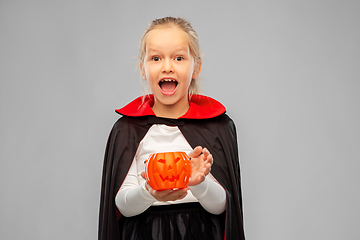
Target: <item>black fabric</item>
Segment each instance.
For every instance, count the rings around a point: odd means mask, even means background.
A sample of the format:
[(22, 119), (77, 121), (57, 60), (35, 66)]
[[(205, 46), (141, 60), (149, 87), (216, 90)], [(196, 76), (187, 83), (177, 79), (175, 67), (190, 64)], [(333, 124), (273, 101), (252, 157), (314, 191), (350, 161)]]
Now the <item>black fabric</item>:
[(115, 123), (109, 137), (106, 149), (104, 162), (99, 219), (99, 240), (116, 240), (120, 239), (120, 233), (117, 220), (120, 215), (115, 205), (115, 196), (123, 181), (126, 176), (136, 152), (138, 146), (152, 124), (165, 124), (173, 126), (178, 126), (184, 136), (192, 147), (200, 146), (208, 148), (214, 158), (214, 162), (212, 167), (211, 173), (225, 189), (227, 198), (226, 207), (226, 222), (225, 227), (226, 235), (226, 239), (236, 239), (241, 240), (245, 239), (243, 227), (242, 200), (241, 195), (240, 170), (238, 154), (236, 130), (233, 122), (225, 113), (215, 118), (198, 120), (186, 119), (179, 120), (175, 119), (158, 118), (154, 116), (136, 117), (137, 118), (124, 116)]
[(182, 203), (184, 204), (179, 204), (160, 206), (153, 206), (151, 207), (141, 214), (131, 217), (120, 217), (119, 226), (121, 233), (121, 239), (132, 240), (204, 240), (224, 240), (224, 231), (222, 221), (224, 216), (210, 214), (198, 203)]

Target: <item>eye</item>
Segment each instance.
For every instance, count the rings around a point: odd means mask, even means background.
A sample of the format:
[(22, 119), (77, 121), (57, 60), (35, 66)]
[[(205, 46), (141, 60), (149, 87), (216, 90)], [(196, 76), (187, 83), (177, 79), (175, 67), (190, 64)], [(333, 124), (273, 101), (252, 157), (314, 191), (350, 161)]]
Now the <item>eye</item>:
[(167, 162), (163, 159), (159, 159), (158, 162), (165, 164)]
[(160, 58), (155, 56), (156, 57), (152, 57), (152, 60), (155, 61), (160, 61)]
[(184, 58), (181, 56), (179, 56), (174, 59), (177, 61), (182, 61)]

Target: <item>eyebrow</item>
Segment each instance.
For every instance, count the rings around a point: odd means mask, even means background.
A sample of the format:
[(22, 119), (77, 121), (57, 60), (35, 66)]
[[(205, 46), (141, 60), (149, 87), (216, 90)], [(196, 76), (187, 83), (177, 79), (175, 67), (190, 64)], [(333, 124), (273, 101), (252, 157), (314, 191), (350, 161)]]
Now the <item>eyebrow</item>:
[[(161, 49), (157, 47), (149, 47), (145, 50), (149, 52), (154, 52), (161, 51)], [(179, 48), (175, 48), (174, 51), (175, 52), (181, 51), (188, 52), (189, 50), (189, 48), (181, 47), (177, 47)]]

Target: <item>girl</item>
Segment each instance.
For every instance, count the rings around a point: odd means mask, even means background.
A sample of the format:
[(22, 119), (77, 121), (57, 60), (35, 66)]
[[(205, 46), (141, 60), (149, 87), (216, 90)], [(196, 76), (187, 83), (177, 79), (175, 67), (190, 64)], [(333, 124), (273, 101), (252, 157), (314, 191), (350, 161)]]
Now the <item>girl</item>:
[[(99, 225), (99, 239), (162, 239), (166, 240), (177, 239), (204, 239), (208, 240), (231, 239), (245, 239), (243, 228), (239, 161), (235, 125), (225, 113), (225, 108), (214, 99), (197, 94), (197, 78), (200, 74), (202, 63), (197, 35), (189, 23), (181, 18), (166, 17), (152, 21), (140, 41), (140, 67), (143, 78), (147, 81), (152, 93), (136, 99), (121, 109), (115, 110), (122, 116), (115, 124), (110, 134), (107, 145), (103, 171)], [(151, 189), (144, 178), (144, 160), (154, 152), (185, 151), (191, 158), (192, 173), (187, 188), (157, 191)]]

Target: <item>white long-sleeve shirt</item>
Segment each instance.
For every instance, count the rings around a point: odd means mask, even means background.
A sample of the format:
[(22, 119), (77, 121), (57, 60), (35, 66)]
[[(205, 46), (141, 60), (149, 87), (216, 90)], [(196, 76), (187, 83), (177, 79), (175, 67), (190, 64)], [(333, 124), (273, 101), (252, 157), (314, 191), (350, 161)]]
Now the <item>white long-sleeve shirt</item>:
[(161, 124), (155, 124), (150, 128), (145, 136), (140, 143), (131, 166), (126, 177), (117, 194), (115, 200), (116, 206), (123, 215), (128, 217), (140, 214), (152, 205), (161, 205), (176, 204), (190, 202), (198, 202), (209, 212), (215, 214), (220, 214), (225, 210), (226, 204), (226, 194), (224, 189), (211, 174), (207, 175), (203, 182), (195, 186), (191, 186), (186, 197), (180, 200), (161, 202), (156, 200), (145, 188), (146, 181), (141, 177), (140, 173), (145, 170), (145, 166), (144, 162), (150, 154), (160, 152), (166, 152), (183, 151), (188, 154), (193, 150), (180, 131), (177, 126), (169, 126)]

